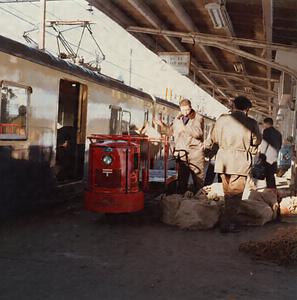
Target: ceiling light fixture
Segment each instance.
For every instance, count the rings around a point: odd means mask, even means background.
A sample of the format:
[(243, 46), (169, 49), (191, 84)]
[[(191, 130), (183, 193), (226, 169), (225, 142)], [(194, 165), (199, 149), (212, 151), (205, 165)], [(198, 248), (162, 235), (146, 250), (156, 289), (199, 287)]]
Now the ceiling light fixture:
[(217, 3), (210, 3), (204, 6), (207, 9), (213, 23), (214, 27), (214, 28), (219, 29), (227, 26), (226, 17), (224, 16), (224, 12), (221, 5)]
[(242, 63), (238, 62), (234, 62), (236, 63), (233, 63), (233, 66), (236, 72), (239, 73), (243, 71), (243, 67)]

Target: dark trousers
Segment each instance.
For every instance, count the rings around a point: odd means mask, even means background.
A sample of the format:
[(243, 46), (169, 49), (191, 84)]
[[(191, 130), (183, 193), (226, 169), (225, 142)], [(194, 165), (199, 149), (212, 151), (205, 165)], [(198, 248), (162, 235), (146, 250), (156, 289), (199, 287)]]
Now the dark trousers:
[[(214, 165), (210, 163), (209, 162), (208, 166), (204, 181), (204, 186), (211, 185), (214, 181), (216, 174), (214, 171)], [(218, 176), (218, 182), (221, 182), (221, 178), (222, 177)]]
[(220, 221), (222, 229), (226, 229), (229, 225), (233, 223), (241, 200), (244, 189), (246, 184), (247, 178), (246, 176), (236, 175), (221, 174), (223, 190), (225, 198), (225, 209), (222, 216)]
[(277, 170), (277, 162), (275, 162), (272, 164), (266, 162), (265, 166), (265, 170), (266, 182), (267, 188), (276, 188), (276, 183), (274, 174), (276, 174)]
[(179, 161), (178, 178), (178, 180), (177, 193), (182, 194), (183, 194), (187, 191), (190, 174), (192, 175), (193, 182), (194, 184), (194, 188), (193, 192), (196, 193), (203, 187), (204, 175), (204, 158), (202, 162), (201, 159), (197, 160), (193, 159), (188, 161)]

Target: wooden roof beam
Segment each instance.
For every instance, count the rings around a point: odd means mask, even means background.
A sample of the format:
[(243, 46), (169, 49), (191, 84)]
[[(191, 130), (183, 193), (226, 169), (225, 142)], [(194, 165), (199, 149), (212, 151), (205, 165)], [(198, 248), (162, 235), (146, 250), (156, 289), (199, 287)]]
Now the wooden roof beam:
[[(209, 34), (205, 40), (201, 35), (197, 40), (196, 43), (200, 43), (221, 49), (231, 53), (233, 53), (254, 61), (267, 66), (270, 66), (275, 69), (282, 71), (291, 75), (297, 80), (297, 73), (296, 71), (285, 66), (281, 65), (277, 63), (255, 55), (250, 53), (230, 46), (217, 40), (213, 37), (209, 38)], [(180, 38), (189, 37), (189, 34), (185, 33), (170, 31), (166, 31), (160, 30), (158, 34), (167, 35), (174, 35), (180, 37)], [(150, 34), (155, 34), (152, 29), (148, 28), (140, 28), (142, 29), (130, 27), (129, 26), (128, 31), (144, 31)], [(289, 49), (292, 47), (283, 47)], [(274, 47), (275, 44), (269, 45)]]
[(273, 83), (279, 83), (279, 81), (278, 79), (274, 79), (263, 77), (254, 76), (250, 75), (245, 75), (237, 73), (227, 72), (218, 71), (204, 68), (200, 70), (201, 71), (222, 76), (231, 77), (244, 78), (246, 77), (252, 80), (265, 81), (269, 81)]
[[(162, 22), (144, 2), (139, 0), (127, 0), (127, 2), (131, 5), (146, 19), (156, 28), (162, 29), (166, 29), (165, 25)], [(182, 52), (186, 52), (186, 50), (176, 38), (168, 36), (164, 36), (164, 37), (169, 44), (176, 50), (174, 51)]]
[[(127, 0), (129, 3), (131, 5), (149, 21), (154, 27), (162, 29), (166, 29), (166, 27), (163, 23), (154, 13), (143, 1), (137, 0)], [(178, 52), (187, 52), (185, 48), (183, 46), (176, 38), (168, 36), (164, 36), (164, 37), (171, 46)], [(208, 82), (215, 83), (215, 81), (209, 75), (205, 74), (202, 73), (202, 75)], [(191, 65), (192, 65), (197, 68), (202, 66), (194, 59), (191, 60)]]
[[(226, 19), (226, 24), (228, 25), (224, 28), (226, 35), (232, 38), (235, 38), (236, 36), (233, 26), (233, 25), (228, 12), (225, 5), (225, 1), (223, 0), (219, 0), (219, 4), (221, 5), (223, 12), (224, 10), (224, 15)], [(248, 74), (246, 72), (246, 68), (244, 62), (244, 61), (241, 56), (239, 56), (235, 54), (236, 56), (237, 61), (238, 61), (242, 64), (243, 68), (243, 70), (244, 74)], [(237, 47), (239, 46), (234, 46)]]
[[(265, 100), (252, 95), (250, 93), (240, 90), (235, 90), (237, 89), (231, 90), (226, 87), (222, 87), (220, 86), (216, 88), (218, 89), (225, 90), (230, 93), (233, 94), (242, 95), (250, 97), (250, 99), (251, 99), (266, 105), (266, 106), (270, 106), (278, 108), (278, 104), (273, 103), (265, 101)], [(206, 87), (211, 89), (215, 88), (213, 86), (205, 84), (200, 84), (201, 88), (206, 88)], [(263, 95), (263, 93), (254, 93), (256, 94)], [(233, 97), (228, 97), (231, 98)]]
[(258, 48), (263, 49), (279, 50), (287, 52), (292, 52), (297, 53), (297, 48), (294, 46), (280, 44), (274, 43), (269, 43), (256, 40), (238, 38), (232, 37), (232, 38), (215, 35), (206, 34), (191, 32), (193, 33), (188, 33), (173, 31), (153, 29), (152, 28), (129, 26), (126, 30), (133, 32), (137, 32), (151, 34), (155, 34), (173, 36), (179, 38), (181, 38), (183, 42), (192, 43), (201, 43), (205, 45), (209, 44), (209, 46), (213, 42), (223, 43), (233, 45), (238, 45), (246, 47)]
[(262, 117), (273, 117), (273, 114), (269, 112), (270, 113), (266, 113), (256, 109), (252, 107), (250, 110), (251, 111), (253, 111), (262, 115)]
[(268, 95), (271, 97), (277, 97), (278, 95), (278, 93), (274, 91), (264, 88), (258, 85), (254, 84), (249, 81), (248, 82), (243, 79), (239, 78), (236, 77), (236, 76), (234, 76), (230, 78), (234, 78), (232, 79), (235, 80), (255, 89), (259, 90)]
[[(229, 93), (231, 94), (235, 94), (249, 96), (250, 99), (254, 99), (257, 100), (262, 103), (268, 106), (278, 107), (278, 104), (272, 103), (256, 97), (250, 93), (242, 90), (234, 89), (233, 90), (228, 88), (228, 87), (217, 86), (216, 88), (219, 89), (224, 90)], [(201, 84), (198, 86), (203, 87), (212, 87), (206, 84)], [(263, 93), (260, 93), (254, 92), (255, 95), (263, 96)]]
[[(133, 20), (128, 17), (127, 16), (123, 11), (116, 6), (110, 1), (100, 0), (88, 0), (88, 4), (89, 3), (93, 6), (101, 11), (106, 15), (112, 19), (117, 19), (117, 23), (121, 26), (126, 29), (128, 23), (129, 24), (134, 24), (136, 25)], [(153, 49), (155, 45), (155, 41), (149, 36), (141, 34), (136, 34), (138, 40), (139, 40), (145, 45), (149, 48)], [(164, 51), (163, 47), (160, 51)]]
[[(189, 32), (200, 32), (200, 31), (192, 21), (190, 17), (181, 4), (179, 0), (166, 0), (167, 3), (172, 10), (179, 19), (182, 22)], [(223, 68), (210, 48), (211, 47), (205, 46), (200, 44), (199, 46), (208, 59), (215, 68), (215, 69), (219, 71), (223, 70)], [(228, 79), (224, 78), (225, 82), (231, 87), (235, 87), (234, 86)]]

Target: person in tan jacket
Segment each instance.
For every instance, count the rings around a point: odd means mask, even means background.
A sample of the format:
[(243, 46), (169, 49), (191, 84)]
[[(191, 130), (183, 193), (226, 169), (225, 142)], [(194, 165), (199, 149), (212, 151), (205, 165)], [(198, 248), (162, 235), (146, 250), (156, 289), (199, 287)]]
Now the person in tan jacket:
[(239, 96), (234, 99), (235, 110), (230, 114), (221, 115), (216, 122), (210, 138), (211, 142), (210, 145), (216, 143), (219, 147), (216, 158), (215, 172), (221, 174), (223, 188), (225, 199), (225, 209), (220, 221), (221, 225), (221, 232), (240, 232), (234, 223), (234, 218), (241, 200), (248, 176), (250, 172), (252, 164), (252, 158), (251, 149), (259, 146), (261, 142), (261, 133), (257, 122), (253, 119), (247, 116), (248, 111), (252, 106), (251, 100), (243, 96)]
[(190, 174), (192, 175), (194, 186), (192, 192), (196, 193), (199, 189), (203, 187), (204, 175), (204, 121), (203, 117), (192, 109), (191, 102), (187, 99), (183, 99), (180, 104), (180, 113), (174, 120), (171, 126), (166, 126), (160, 119), (154, 119), (154, 123), (160, 126), (162, 132), (169, 136), (174, 136), (175, 145), (174, 148), (174, 155), (177, 160), (179, 165), (178, 172), (178, 184), (177, 191), (180, 195), (187, 191)]

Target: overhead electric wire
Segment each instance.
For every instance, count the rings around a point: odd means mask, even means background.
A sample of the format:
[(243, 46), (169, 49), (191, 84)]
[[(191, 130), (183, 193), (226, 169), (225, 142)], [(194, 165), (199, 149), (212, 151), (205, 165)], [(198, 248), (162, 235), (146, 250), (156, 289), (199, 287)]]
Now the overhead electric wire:
[[(130, 72), (129, 68), (126, 68), (114, 63), (106, 58), (106, 54), (105, 56), (105, 60), (103, 61), (118, 68), (126, 72)], [(143, 75), (136, 73), (132, 71), (132, 74), (148, 81), (153, 82), (155, 81), (151, 79), (151, 78), (143, 76)], [(85, 7), (81, 5), (81, 4), (74, 0), (71, 1), (76, 4), (80, 8), (85, 10)], [(83, 48), (81, 48), (81, 51), (85, 51), (84, 52), (94, 56), (94, 54), (90, 52)], [(101, 22), (103, 26), (104, 24), (100, 18), (97, 15), (93, 14), (94, 17)], [(63, 19), (59, 18), (55, 15), (49, 12), (47, 12), (47, 13), (60, 20), (62, 20)], [(109, 50), (115, 52), (113, 53), (117, 53), (113, 48), (109, 47), (108, 48)], [(116, 32), (112, 26), (112, 30), (116, 35)], [(87, 39), (91, 39), (91, 36), (87, 35)], [(34, 5), (38, 7), (39, 6), (35, 4), (37, 3), (35, 3), (30, 2)], [(73, 46), (77, 46), (72, 43), (69, 43)], [(75, 28), (78, 29), (78, 27)], [(64, 29), (63, 33), (65, 31)], [(69, 30), (72, 28), (68, 29)]]
[[(14, 7), (10, 7), (10, 10), (7, 9), (1, 6), (0, 5), (0, 9), (9, 14), (21, 20), (26, 23), (31, 25), (35, 27), (38, 22), (38, 21), (30, 16), (29, 16), (23, 13), (25, 12), (19, 10)], [(129, 68), (129, 66), (125, 67), (122, 66), (111, 61), (107, 59), (106, 58), (104, 62), (105, 62), (123, 71), (128, 73), (131, 72)], [(152, 83), (156, 84), (157, 83), (161, 87), (161, 83), (154, 80), (150, 77), (144, 76), (138, 73), (136, 73), (132, 71), (132, 74), (137, 77)], [(90, 55), (94, 57), (95, 55), (89, 51), (84, 48), (80, 48), (81, 51)], [(54, 14), (47, 10), (46, 13), (59, 20), (63, 20), (59, 17), (58, 17)], [(101, 22), (104, 28), (107, 28), (103, 25), (105, 25), (102, 21), (97, 15), (93, 14), (94, 17)], [(112, 31), (116, 34), (116, 31), (113, 26), (112, 26), (105, 30), (110, 31)], [(83, 9), (85, 9), (81, 4), (74, 0), (72, 2), (76, 4), (78, 6)], [(50, 31), (46, 30), (46, 33), (50, 35), (51, 36), (56, 37), (56, 35)], [(40, 6), (33, 2), (28, 2), (30, 3), (34, 6), (38, 8)], [(107, 46), (107, 48), (111, 51), (115, 52), (117, 55), (117, 52), (112, 48)], [(72, 28), (65, 30), (64, 31), (64, 32), (69, 30), (74, 29), (78, 30), (78, 27), (74, 28)], [(76, 47), (76, 46), (73, 42), (69, 42), (70, 45)], [(19, 14), (17, 14), (11, 11), (13, 10), (18, 13)], [(11, 34), (12, 36), (12, 33), (6, 30), (6, 32)], [(9, 4), (5, 4), (3, 5), (10, 6)], [(86, 36), (90, 39), (92, 37), (88, 36)], [(32, 21), (27, 20), (30, 18), (32, 20)], [(31, 22), (36, 21), (35, 23)], [(123, 38), (122, 35), (121, 38)]]

